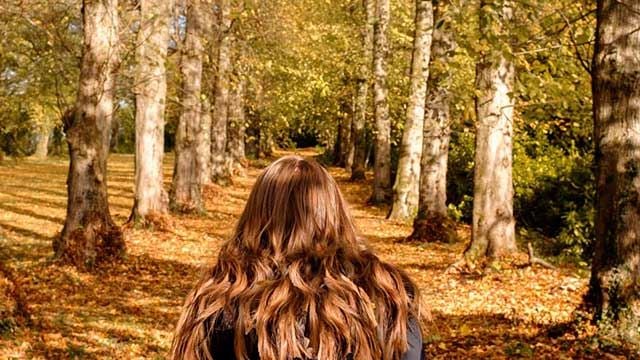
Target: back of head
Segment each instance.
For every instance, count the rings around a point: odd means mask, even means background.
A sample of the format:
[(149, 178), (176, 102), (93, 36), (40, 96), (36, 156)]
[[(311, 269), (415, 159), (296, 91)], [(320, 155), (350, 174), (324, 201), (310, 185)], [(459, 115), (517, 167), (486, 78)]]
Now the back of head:
[(260, 359), (341, 359), (350, 354), (355, 359), (399, 359), (406, 349), (408, 317), (416, 316), (418, 300), (416, 288), (406, 275), (394, 267), (379, 260), (357, 236), (345, 202), (336, 183), (326, 170), (314, 161), (295, 156), (286, 156), (269, 165), (257, 179), (232, 237), (222, 248), (217, 261), (188, 298), (176, 332), (172, 352), (173, 359), (216, 359), (216, 354), (208, 347), (207, 338), (210, 324), (220, 324), (224, 318), (234, 331), (234, 346), (237, 359), (246, 357), (246, 334), (255, 333)]
[(355, 230), (337, 185), (327, 171), (314, 161), (295, 156), (288, 156), (279, 159), (265, 169), (258, 178), (250, 195), (237, 227), (234, 246), (239, 246), (253, 255), (268, 256), (280, 261), (287, 257), (310, 255), (318, 252), (322, 253), (356, 245)]

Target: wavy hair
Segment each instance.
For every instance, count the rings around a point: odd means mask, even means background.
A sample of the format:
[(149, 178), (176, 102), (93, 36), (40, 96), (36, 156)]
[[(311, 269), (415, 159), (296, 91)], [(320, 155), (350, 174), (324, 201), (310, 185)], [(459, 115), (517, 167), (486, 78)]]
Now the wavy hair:
[(307, 359), (334, 360), (350, 356), (354, 359), (399, 359), (407, 349), (407, 324), (410, 317), (420, 319), (418, 289), (405, 273), (378, 258), (368, 247), (364, 239), (358, 237), (346, 204), (336, 183), (324, 168), (314, 161), (297, 156), (286, 156), (269, 165), (258, 177), (232, 237), (222, 246), (216, 264), (210, 268), (187, 298), (174, 337), (171, 353), (172, 359), (217, 359), (208, 346), (213, 324), (227, 323), (233, 329), (234, 351), (237, 359), (247, 359), (247, 335), (255, 332), (259, 357), (266, 360)]

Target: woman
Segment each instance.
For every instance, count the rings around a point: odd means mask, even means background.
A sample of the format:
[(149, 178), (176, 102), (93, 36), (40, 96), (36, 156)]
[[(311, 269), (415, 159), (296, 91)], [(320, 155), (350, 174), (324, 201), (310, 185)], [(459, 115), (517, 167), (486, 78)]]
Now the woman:
[(422, 343), (418, 321), (420, 314), (417, 288), (403, 272), (379, 259), (356, 234), (356, 230), (338, 186), (326, 170), (314, 161), (295, 156), (286, 156), (269, 165), (258, 178), (231, 239), (223, 245), (216, 264), (210, 269), (187, 299), (176, 332), (172, 348), (172, 359), (264, 359), (268, 360), (305, 359), (331, 360), (338, 359), (420, 359)]

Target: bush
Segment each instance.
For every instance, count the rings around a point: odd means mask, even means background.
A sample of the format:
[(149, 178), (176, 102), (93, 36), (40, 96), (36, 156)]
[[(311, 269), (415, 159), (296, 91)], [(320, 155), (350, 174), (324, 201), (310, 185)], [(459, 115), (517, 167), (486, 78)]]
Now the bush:
[[(537, 138), (529, 134), (517, 134), (514, 143), (514, 164), (513, 175), (515, 195), (514, 202), (514, 212), (518, 226), (537, 233), (547, 240), (541, 249), (549, 255), (565, 255), (588, 258), (591, 253), (594, 236), (594, 212), (593, 201), (595, 194), (592, 155), (588, 152), (580, 152), (573, 143), (568, 149), (553, 145), (543, 137)], [(474, 136), (469, 132), (454, 132), (449, 155), (448, 186), (449, 212), (455, 219), (470, 223), (472, 215)]]

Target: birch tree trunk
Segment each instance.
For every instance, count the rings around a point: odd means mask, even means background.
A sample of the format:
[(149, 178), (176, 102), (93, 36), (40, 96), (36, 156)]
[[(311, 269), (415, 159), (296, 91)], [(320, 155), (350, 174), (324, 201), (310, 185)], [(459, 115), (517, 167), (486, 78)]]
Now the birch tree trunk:
[(201, 100), (200, 124), (200, 128), (196, 135), (197, 149), (197, 154), (198, 160), (196, 161), (197, 167), (197, 173), (200, 178), (199, 183), (203, 186), (211, 183), (211, 126), (212, 122), (211, 113), (211, 108), (208, 97)]
[(199, 152), (203, 147), (201, 143), (204, 139), (201, 133), (203, 129), (201, 122), (201, 103), (202, 65), (203, 47), (201, 38), (202, 34), (202, 16), (200, 0), (187, 0), (187, 16), (186, 33), (182, 51), (181, 64), (182, 86), (182, 109), (176, 133), (175, 162), (170, 200), (172, 209), (181, 212), (201, 212), (203, 208), (201, 192), (202, 185), (201, 168), (204, 158)]
[[(498, 257), (516, 251), (515, 234), (515, 223), (513, 213), (512, 148), (514, 102), (512, 95), (515, 72), (513, 63), (506, 58), (503, 49), (495, 48), (482, 56), (476, 68), (476, 105), (477, 121), (472, 232), (472, 240), (465, 253), (466, 258), (473, 259), (483, 256)], [(499, 3), (481, 1), (480, 12), (481, 37), (488, 39), (500, 39), (502, 48), (508, 48), (508, 40), (505, 35), (505, 29), (512, 16), (512, 10), (505, 0)], [(498, 13), (492, 14), (497, 7)]]
[(373, 46), (376, 0), (363, 0), (365, 12), (365, 22), (362, 31), (362, 55), (357, 86), (357, 91), (355, 107), (355, 114), (352, 126), (352, 140), (354, 149), (353, 162), (351, 170), (351, 181), (365, 180), (366, 142), (366, 136), (365, 129), (367, 113), (368, 93), (370, 85), (371, 73), (371, 68), (373, 61)]
[(163, 186), (164, 124), (164, 118), (166, 98), (166, 59), (169, 40), (169, 21), (173, 5), (171, 0), (140, 0), (141, 23), (137, 38), (136, 58), (137, 62), (136, 77), (136, 121), (135, 182), (134, 203), (130, 220), (144, 223), (150, 215), (167, 213), (168, 209), (168, 196)]
[(354, 162), (355, 148), (353, 129), (354, 128), (353, 124), (355, 120), (356, 114), (356, 103), (357, 95), (355, 91), (351, 96), (350, 111), (348, 123), (348, 128), (346, 129), (348, 136), (349, 141), (348, 148), (343, 151), (345, 159), (345, 168), (348, 172), (352, 172)]
[(390, 17), (390, 7), (389, 0), (376, 0), (376, 13), (374, 29), (374, 48), (373, 52), (374, 62), (373, 68), (374, 74), (374, 111), (376, 132), (375, 147), (374, 180), (374, 187), (371, 199), (372, 203), (378, 203), (386, 201), (389, 197), (391, 169), (390, 158), (390, 143), (391, 129), (389, 115), (389, 108), (387, 98), (387, 59), (389, 51), (388, 38), (388, 28)]
[(604, 321), (604, 328), (614, 329), (625, 340), (640, 345), (640, 58), (640, 33), (638, 29), (640, 22), (640, 0), (622, 2), (611, 0), (597, 0), (597, 19), (596, 42), (593, 63), (594, 74), (592, 83), (596, 155), (596, 178), (597, 184), (595, 232), (596, 238), (589, 295), (589, 299), (595, 307), (597, 320)]
[(395, 183), (393, 189), (393, 203), (389, 218), (406, 220), (414, 217), (417, 211), (419, 198), (420, 165), (423, 140), (423, 130), (425, 110), (425, 105), (433, 29), (433, 9), (431, 0), (416, 0), (415, 5), (416, 10), (412, 61), (411, 66), (411, 87), (406, 120), (401, 144), (399, 160)]
[(84, 42), (81, 64), (80, 81), (75, 110), (67, 112), (63, 120), (65, 127), (69, 149), (70, 162), (67, 183), (67, 212), (63, 229), (60, 237), (54, 240), (53, 245), (55, 256), (80, 268), (90, 268), (98, 262), (122, 255), (125, 249), (125, 244), (120, 229), (116, 226), (111, 217), (108, 204), (107, 183), (107, 160), (109, 149), (111, 124), (113, 119), (114, 71), (118, 61), (118, 4), (116, 0), (91, 1), (85, 0), (82, 5)]
[(445, 21), (439, 28), (434, 30), (430, 66), (424, 123), (420, 181), (418, 213), (414, 223), (411, 238), (415, 240), (425, 240), (450, 241), (455, 239), (455, 231), (449, 231), (448, 223), (446, 201), (448, 156), (450, 136), (450, 112), (449, 108), (450, 96), (451, 76), (447, 68), (456, 45), (452, 30), (446, 24), (445, 17), (439, 7), (434, 10), (434, 22)]
[(342, 132), (343, 132), (340, 156), (341, 160), (341, 164), (346, 170), (350, 171), (353, 164), (353, 140), (351, 136), (353, 107), (352, 108), (353, 103), (352, 99), (344, 101), (342, 105), (342, 121), (343, 127)]
[(230, 0), (219, 0), (219, 14), (218, 49), (217, 74), (214, 89), (214, 104), (212, 117), (211, 138), (211, 178), (212, 182), (222, 185), (227, 185), (230, 181), (230, 176), (227, 165), (226, 152), (229, 97), (229, 86), (231, 67), (231, 44), (232, 42), (230, 8)]

